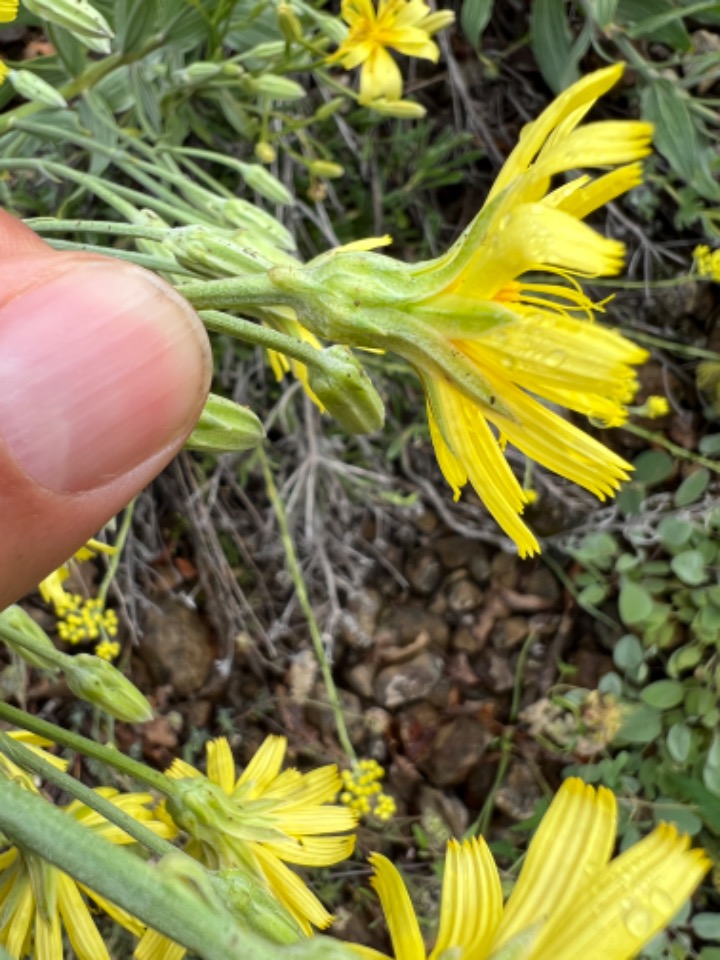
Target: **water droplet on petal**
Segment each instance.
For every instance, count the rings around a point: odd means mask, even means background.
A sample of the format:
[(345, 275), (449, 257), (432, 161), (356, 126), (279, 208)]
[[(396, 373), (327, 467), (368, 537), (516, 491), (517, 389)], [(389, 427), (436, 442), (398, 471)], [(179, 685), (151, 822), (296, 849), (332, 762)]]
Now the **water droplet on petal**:
[(649, 893), (648, 901), (651, 908), (658, 913), (669, 918), (676, 910), (676, 905), (671, 896), (664, 890), (660, 888), (655, 888)]
[(625, 925), (631, 936), (638, 938), (642, 938), (646, 936), (651, 932), (653, 925), (653, 916), (646, 908), (635, 905), (624, 916)]
[(558, 349), (548, 353), (545, 359), (546, 365), (551, 368), (557, 368), (561, 366), (566, 359), (566, 355), (564, 351)]

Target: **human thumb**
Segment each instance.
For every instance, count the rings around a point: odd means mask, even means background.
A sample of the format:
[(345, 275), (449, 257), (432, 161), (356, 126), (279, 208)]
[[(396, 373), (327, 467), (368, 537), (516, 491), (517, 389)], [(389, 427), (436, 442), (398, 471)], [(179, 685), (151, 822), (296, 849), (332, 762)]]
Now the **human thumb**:
[(19, 222), (0, 211), (0, 607), (17, 598), (65, 560), (152, 479), (178, 451), (198, 418), (210, 383), (211, 365), (207, 335), (196, 313), (168, 284), (134, 265), (102, 257), (54, 251)]

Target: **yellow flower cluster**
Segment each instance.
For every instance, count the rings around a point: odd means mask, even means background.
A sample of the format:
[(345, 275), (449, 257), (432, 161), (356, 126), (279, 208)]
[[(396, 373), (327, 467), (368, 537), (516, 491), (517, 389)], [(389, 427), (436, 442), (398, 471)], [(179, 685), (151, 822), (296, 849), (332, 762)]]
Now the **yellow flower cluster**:
[(396, 811), (396, 803), (391, 796), (382, 792), (381, 781), (385, 775), (385, 770), (375, 759), (362, 759), (352, 769), (341, 771), (342, 785), (343, 789), (339, 797), (340, 802), (347, 806), (361, 817), (371, 815), (384, 822), (391, 820)]
[(65, 601), (61, 608), (55, 607), (58, 618), (57, 632), (61, 639), (72, 644), (101, 639), (103, 632), (111, 637), (117, 636), (118, 620), (115, 610), (106, 610), (103, 601), (98, 598), (84, 598), (77, 594), (65, 594)]
[[(44, 601), (52, 606), (58, 619), (57, 630), (59, 638), (71, 644), (100, 640), (94, 652), (103, 659), (114, 660), (120, 652), (120, 643), (108, 639), (117, 636), (119, 623), (115, 611), (106, 609), (103, 599), (96, 598), (84, 598), (79, 594), (68, 592), (63, 585), (69, 576), (69, 564), (64, 564), (39, 583), (38, 590)], [(115, 548), (95, 540), (91, 540), (75, 554), (75, 559), (82, 562), (92, 558), (99, 552), (113, 555)]]
[(700, 245), (693, 251), (693, 256), (696, 268), (700, 277), (709, 279), (714, 281), (720, 283), (720, 248), (711, 251), (708, 245)]

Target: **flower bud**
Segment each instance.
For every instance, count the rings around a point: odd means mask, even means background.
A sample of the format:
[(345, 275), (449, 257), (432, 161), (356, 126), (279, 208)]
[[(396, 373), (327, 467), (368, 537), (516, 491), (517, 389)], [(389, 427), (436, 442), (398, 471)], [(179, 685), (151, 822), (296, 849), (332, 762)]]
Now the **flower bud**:
[(80, 42), (93, 51), (103, 54), (111, 53), (110, 41), (115, 35), (103, 15), (86, 0), (23, 0), (25, 7), (34, 15), (50, 23), (66, 29)]
[(243, 52), (240, 59), (244, 60), (261, 59), (265, 60), (274, 59), (283, 55), (285, 51), (285, 41), (268, 41), (263, 43), (258, 44), (250, 49)]
[(275, 161), (277, 155), (273, 146), (269, 143), (265, 141), (259, 141), (255, 146), (254, 151), (256, 156), (261, 163), (270, 164)]
[(201, 225), (192, 225), (172, 230), (162, 244), (165, 253), (171, 253), (181, 265), (189, 267), (197, 273), (213, 278), (236, 275), (240, 273), (264, 271), (280, 264), (295, 264), (295, 259), (265, 239), (258, 230), (240, 230), (230, 233)]
[(118, 670), (109, 662), (91, 654), (79, 654), (73, 657), (68, 657), (63, 666), (67, 685), (75, 695), (93, 704), (119, 720), (131, 723), (139, 723), (149, 721), (153, 716), (152, 708), (141, 692)]
[(16, 92), (28, 100), (37, 103), (53, 108), (67, 108), (67, 101), (57, 90), (33, 71), (21, 69), (22, 70), (9, 70), (8, 78)]
[(291, 251), (295, 250), (295, 242), (290, 232), (274, 217), (257, 206), (239, 198), (231, 198), (226, 200), (217, 208), (217, 212), (224, 222), (230, 226), (248, 230), (254, 233), (253, 239), (270, 241), (282, 249)]
[(315, 112), (314, 119), (319, 122), (325, 121), (331, 117), (344, 106), (347, 101), (345, 97), (335, 97), (323, 105)]
[(288, 43), (292, 43), (302, 39), (303, 33), (301, 24), (295, 12), (290, 4), (286, 3), (279, 3), (277, 9), (277, 16), (280, 29), (285, 39)]
[(245, 183), (252, 189), (272, 202), (285, 205), (293, 203), (293, 196), (281, 182), (269, 171), (258, 164), (249, 164), (241, 163), (241, 172)]
[(303, 938), (303, 932), (294, 919), (273, 894), (268, 891), (242, 869), (236, 868), (220, 871), (212, 877), (214, 887), (232, 914), (255, 932), (278, 944), (287, 944), (296, 942)]
[(389, 100), (383, 98), (370, 101), (367, 105), (368, 107), (383, 116), (394, 117), (401, 119), (422, 119), (426, 114), (426, 109), (420, 104), (413, 101), (401, 99), (399, 100)]
[(263, 426), (257, 417), (248, 407), (242, 406), (226, 398), (210, 394), (199, 420), (185, 445), (189, 449), (215, 454), (240, 452), (251, 449), (259, 444), (266, 437)]
[(243, 82), (246, 89), (252, 94), (264, 95), (276, 100), (294, 100), (306, 97), (306, 90), (298, 83), (286, 77), (266, 73), (256, 77), (246, 77)]
[(309, 171), (315, 176), (328, 179), (335, 179), (343, 176), (345, 172), (343, 167), (339, 164), (333, 162), (321, 160), (315, 160), (308, 164)]
[[(29, 664), (41, 669), (56, 669), (56, 649), (50, 638), (20, 605), (11, 605), (0, 613), (0, 638), (22, 659)], [(33, 643), (34, 651), (29, 649), (23, 645), (14, 643), (11, 637), (2, 631), (3, 626), (8, 627), (27, 637)], [(42, 653), (43, 648), (48, 650), (49, 658), (44, 657)]]
[(334, 417), (344, 429), (351, 433), (358, 434), (370, 433), (380, 429), (384, 422), (384, 404), (362, 365), (346, 346), (336, 345), (323, 350), (324, 363), (322, 369), (312, 366), (308, 372), (308, 382), (311, 389), (330, 415)]
[(197, 61), (191, 64), (187, 68), (178, 71), (173, 74), (173, 79), (177, 80), (183, 83), (197, 84), (201, 84), (213, 79), (221, 75), (223, 65), (218, 62)]

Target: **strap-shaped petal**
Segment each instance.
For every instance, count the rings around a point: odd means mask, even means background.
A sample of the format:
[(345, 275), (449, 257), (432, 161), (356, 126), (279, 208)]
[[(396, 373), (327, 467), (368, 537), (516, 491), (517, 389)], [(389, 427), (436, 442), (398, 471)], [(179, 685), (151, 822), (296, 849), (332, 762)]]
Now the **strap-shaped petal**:
[(231, 795), (234, 789), (236, 776), (234, 758), (228, 741), (224, 736), (210, 741), (206, 744), (207, 766), (207, 777), (219, 786), (226, 794)]
[[(624, 64), (617, 64), (594, 72), (583, 78), (559, 95), (534, 122), (525, 127), (521, 134), (519, 142), (504, 165), (493, 186), (487, 199), (486, 204), (496, 197), (511, 184), (514, 179), (528, 168), (555, 128), (572, 116), (572, 127), (577, 125), (599, 97), (612, 87), (623, 74)], [(570, 133), (566, 126), (562, 132)]]
[[(109, 960), (109, 954), (75, 882), (65, 874), (57, 870), (57, 905), (72, 945), (79, 960)], [(53, 912), (57, 927), (55, 931), (48, 929), (47, 934), (49, 938), (57, 937), (59, 950), (57, 954), (43, 952), (38, 945), (37, 957), (62, 960), (63, 954), (58, 912)], [(36, 920), (36, 936), (38, 929), (38, 924)]]
[(378, 894), (387, 922), (393, 946), (395, 960), (425, 960), (426, 956), (417, 918), (404, 882), (399, 872), (392, 863), (380, 854), (374, 854), (369, 858), (375, 872), (371, 884)]
[(502, 916), (502, 890), (496, 866), (485, 841), (481, 838), (474, 838), (461, 844), (451, 839), (448, 845), (442, 891), (440, 922), (437, 939), (429, 960), (440, 960), (444, 951), (460, 948), (462, 957), (477, 958), (485, 956)]
[[(530, 927), (537, 921), (562, 913), (582, 894), (590, 879), (607, 864), (614, 845), (616, 829), (616, 803), (614, 795), (605, 788), (594, 789), (577, 778), (566, 780), (556, 795), (532, 840), (519, 878), (505, 908), (505, 913), (493, 946), (495, 950), (513, 936)], [(574, 957), (586, 959), (580, 950)]]
[(238, 780), (235, 789), (242, 787), (246, 788), (243, 792), (243, 797), (252, 798), (262, 795), (270, 786), (275, 778), (279, 775), (285, 755), (287, 745), (287, 741), (285, 737), (270, 735), (265, 740), (253, 757)]
[(679, 835), (674, 825), (661, 824), (652, 834), (620, 855), (594, 877), (587, 880), (582, 894), (557, 912), (546, 930), (541, 933), (532, 960), (630, 960), (670, 921), (712, 864), (702, 849), (689, 850), (689, 837)]

